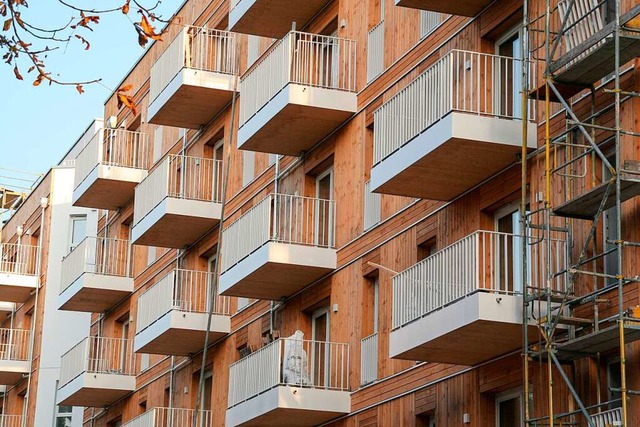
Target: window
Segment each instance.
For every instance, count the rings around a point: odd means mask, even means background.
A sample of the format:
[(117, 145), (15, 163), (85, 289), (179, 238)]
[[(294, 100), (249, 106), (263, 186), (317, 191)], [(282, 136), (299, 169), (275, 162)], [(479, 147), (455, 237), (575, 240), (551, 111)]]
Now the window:
[(500, 90), (496, 92), (496, 96), (497, 114), (516, 118), (520, 118), (522, 115), (521, 99), (520, 94), (522, 87), (521, 66), (522, 68), (521, 60), (523, 56), (521, 50), (521, 44), (522, 28), (518, 27), (510, 31), (501, 38), (496, 44), (496, 53), (500, 56), (514, 59), (507, 62), (500, 61), (500, 70), (495, 73), (496, 85)]
[(204, 373), (204, 384), (202, 396), (201, 405), (202, 410), (211, 410), (212, 404), (212, 396), (213, 378), (213, 374), (211, 370)]
[(610, 401), (617, 400), (609, 404), (609, 409), (621, 408), (622, 404), (621, 400), (621, 393), (617, 390), (621, 389), (621, 366), (619, 358), (615, 357), (607, 361), (607, 377), (608, 399)]
[(80, 215), (76, 216), (71, 217), (70, 245), (70, 249), (72, 249), (82, 242), (82, 241), (86, 236), (86, 215)]
[(328, 367), (330, 346), (328, 345), (329, 339), (330, 323), (329, 308), (325, 307), (315, 311), (312, 316), (312, 339), (311, 376), (313, 383), (319, 386), (327, 385), (329, 381), (329, 371)]
[(55, 427), (71, 427), (72, 423), (72, 406), (63, 406), (59, 405), (56, 409), (56, 422)]
[(327, 202), (317, 203), (316, 214), (316, 244), (319, 246), (331, 246), (334, 244), (333, 239), (334, 215), (333, 208), (333, 204), (329, 201), (333, 200), (333, 189), (334, 183), (333, 168), (331, 168), (316, 177), (316, 197)]
[[(523, 281), (522, 272), (523, 265), (521, 219), (520, 211), (517, 207), (518, 203), (512, 203), (502, 208), (495, 212), (495, 230), (499, 233), (493, 233), (485, 238), (489, 240), (483, 244), (490, 245), (495, 254), (496, 284), (496, 289), (503, 291), (514, 292), (522, 292)], [(527, 255), (528, 265), (531, 265), (531, 249), (529, 245), (527, 248)], [(530, 277), (532, 271), (528, 271)]]
[(496, 427), (519, 427), (523, 426), (523, 417), (522, 392), (519, 390), (512, 390), (496, 395)]
[(425, 259), (434, 254), (437, 250), (437, 242), (436, 237), (433, 237), (420, 244), (418, 244), (417, 249), (417, 261), (421, 261)]

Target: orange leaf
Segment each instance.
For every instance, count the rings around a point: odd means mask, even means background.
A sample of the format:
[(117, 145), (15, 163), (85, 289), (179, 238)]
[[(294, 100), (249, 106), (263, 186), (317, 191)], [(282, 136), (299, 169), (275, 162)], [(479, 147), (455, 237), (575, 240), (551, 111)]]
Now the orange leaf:
[(8, 31), (10, 28), (13, 20), (11, 19), (7, 19), (9, 20), (5, 20), (3, 26), (3, 31)]
[(89, 50), (90, 46), (90, 44), (85, 38), (81, 36), (76, 34), (75, 37), (79, 39), (85, 46), (85, 50)]
[(135, 23), (134, 26), (139, 35), (139, 43), (143, 48), (147, 42), (147, 37), (158, 41), (162, 41), (161, 34), (163, 33), (155, 33), (155, 27), (151, 26), (151, 25), (147, 19), (143, 14), (139, 23)]
[(119, 93), (123, 92), (127, 92), (132, 89), (133, 85), (131, 84), (124, 86), (119, 88), (117, 91)]
[(137, 115), (137, 107), (132, 97), (128, 95), (126, 95), (122, 93), (118, 93), (117, 96), (118, 104), (118, 108), (120, 108), (124, 106), (130, 109), (134, 115)]
[(23, 80), (23, 78), (18, 69), (17, 64), (14, 68), (14, 72), (16, 79), (21, 80)]
[(77, 90), (79, 94), (83, 94), (84, 92), (83, 86), (79, 84), (76, 85), (76, 90)]
[(127, 0), (124, 5), (123, 5), (121, 9), (123, 14), (127, 14), (129, 13), (130, 5), (130, 0)]

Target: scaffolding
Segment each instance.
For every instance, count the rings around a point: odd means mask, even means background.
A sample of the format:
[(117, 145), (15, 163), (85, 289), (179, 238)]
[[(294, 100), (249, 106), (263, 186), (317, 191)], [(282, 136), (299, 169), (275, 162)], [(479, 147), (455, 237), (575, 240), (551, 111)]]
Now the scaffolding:
[[(523, 332), (525, 426), (587, 425), (591, 427), (628, 426), (629, 401), (640, 392), (628, 389), (625, 345), (640, 339), (640, 311), (625, 292), (640, 279), (632, 271), (640, 246), (633, 230), (633, 213), (624, 202), (640, 195), (640, 165), (633, 145), (640, 143), (640, 134), (635, 133), (633, 100), (640, 96), (633, 88), (639, 74), (627, 63), (640, 55), (640, 3), (626, 0), (524, 0), (524, 43), (527, 62), (543, 71), (543, 80), (534, 88), (523, 86), (523, 108), (527, 106), (527, 97), (543, 102), (544, 150), (522, 163), (522, 222), (526, 232), (522, 250), (525, 286)], [(547, 244), (546, 283), (534, 283), (527, 279), (535, 266), (527, 261), (528, 246), (540, 242)], [(531, 371), (534, 364), (544, 377), (547, 395), (541, 410), (534, 412), (531, 395)], [(619, 381), (600, 388), (603, 357), (619, 359)], [(553, 255), (551, 245), (553, 239), (566, 239), (567, 253)], [(528, 164), (543, 158), (544, 173), (537, 177), (535, 167), (528, 171)], [(554, 393), (560, 385), (572, 396), (563, 404)], [(559, 269), (553, 259), (562, 256), (568, 259), (567, 265)], [(527, 202), (529, 195), (542, 206), (530, 210)], [(528, 327), (534, 321), (540, 334), (531, 337)], [(522, 82), (529, 82), (529, 67), (524, 65)], [(562, 384), (553, 384), (560, 377)], [(595, 378), (588, 377), (595, 370)]]

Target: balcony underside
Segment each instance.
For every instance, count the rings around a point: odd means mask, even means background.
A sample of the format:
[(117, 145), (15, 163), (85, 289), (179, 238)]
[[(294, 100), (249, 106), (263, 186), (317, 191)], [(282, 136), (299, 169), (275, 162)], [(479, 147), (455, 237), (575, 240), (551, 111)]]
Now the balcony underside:
[(290, 83), (245, 123), (240, 128), (238, 132), (238, 148), (246, 150), (296, 156), (310, 149), (356, 112), (356, 94), (343, 91), (294, 84)]
[(19, 303), (25, 302), (35, 290), (38, 282), (36, 276), (24, 275), (16, 274), (0, 273), (0, 296), (3, 301)]
[(62, 310), (97, 313), (101, 313), (113, 307), (133, 292), (133, 279), (124, 277), (110, 276), (92, 273), (83, 273), (78, 279), (60, 294), (59, 299), (59, 309)]
[[(522, 129), (522, 121), (480, 116), (456, 112), (452, 112), (409, 142), (374, 166), (371, 172), (371, 187), (374, 192), (427, 199), (448, 201), (516, 162), (517, 158), (521, 151)], [(534, 124), (529, 124), (529, 134), (528, 147), (531, 151), (536, 145), (536, 128)]]
[(24, 375), (28, 374), (29, 370), (29, 362), (25, 361), (20, 361), (0, 360), (0, 384), (5, 385), (13, 385), (22, 379)]
[(231, 100), (235, 89), (236, 77), (231, 75), (187, 68), (183, 68), (151, 103), (148, 111), (150, 123), (168, 126), (197, 129), (205, 125), (223, 109)]
[(221, 216), (221, 204), (218, 203), (167, 197), (154, 208), (132, 228), (132, 242), (137, 245), (153, 246), (171, 248), (183, 248), (193, 243), (219, 223)]
[(491, 0), (473, 0), (451, 1), (450, 2), (439, 0), (395, 0), (395, 5), (398, 6), (450, 14), (454, 15), (467, 16), (471, 17), (476, 15), (483, 9), (493, 1)]
[(336, 268), (337, 258), (335, 249), (323, 248), (272, 242), (268, 242), (234, 266), (223, 273), (220, 277), (220, 294), (225, 295), (271, 300), (279, 300), (295, 293)]
[(345, 391), (337, 391), (305, 388), (285, 386), (278, 386), (258, 396), (252, 398), (227, 410), (225, 426), (282, 426), (286, 425), (309, 426), (321, 424), (339, 416), (349, 413), (351, 409), (350, 393)]
[[(166, 355), (187, 356), (203, 349), (208, 315), (204, 313), (191, 313), (178, 310), (172, 310), (155, 322), (136, 334), (134, 345), (134, 352)], [(213, 315), (209, 336), (210, 343), (230, 333), (230, 316)]]
[[(391, 332), (390, 337), (390, 357), (402, 359), (455, 364), (472, 366), (518, 349), (522, 347), (522, 298), (518, 296), (504, 295), (477, 292), (469, 296)], [(529, 327), (529, 335), (532, 342), (538, 338), (537, 329), (532, 323)]]
[(273, 38), (281, 38), (292, 29), (292, 23), (296, 22), (297, 29), (301, 29), (329, 2), (326, 0), (310, 0), (302, 2), (296, 2), (294, 7), (289, 0), (241, 0), (229, 13), (229, 25), (230, 31)]
[(116, 210), (125, 205), (134, 195), (135, 187), (148, 175), (146, 170), (115, 166), (101, 165), (97, 165), (81, 183), (76, 188), (73, 192), (73, 206), (110, 210)]
[(109, 405), (132, 392), (135, 390), (135, 376), (116, 374), (105, 374), (83, 373), (58, 390), (57, 405), (73, 406), (100, 407)]

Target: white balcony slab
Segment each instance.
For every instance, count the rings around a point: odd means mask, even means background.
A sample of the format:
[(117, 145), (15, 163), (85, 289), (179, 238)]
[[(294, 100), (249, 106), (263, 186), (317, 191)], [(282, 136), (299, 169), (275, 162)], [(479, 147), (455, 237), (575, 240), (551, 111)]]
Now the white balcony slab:
[(220, 294), (224, 295), (273, 300), (277, 300), (293, 294), (336, 268), (337, 262), (336, 250), (331, 248), (323, 248), (274, 242), (268, 242), (220, 275)]
[(251, 118), (238, 129), (238, 148), (246, 150), (296, 156), (314, 146), (357, 111), (357, 96), (352, 92), (308, 86), (293, 83), (289, 83)]
[(74, 406), (97, 407), (107, 406), (111, 404), (135, 390), (136, 380), (134, 376), (115, 373), (83, 373), (78, 376), (58, 390), (57, 399), (57, 405)]
[[(134, 342), (134, 352), (168, 355), (185, 356), (202, 350), (206, 333), (208, 313), (193, 313), (175, 309), (167, 313), (150, 325), (136, 334)], [(209, 336), (210, 343), (228, 334), (231, 326), (230, 316), (218, 315), (213, 314)]]
[(133, 292), (134, 285), (133, 278), (113, 276), (85, 272), (59, 295), (59, 309), (62, 310), (98, 313), (103, 312), (113, 307)]
[(439, 0), (395, 0), (395, 5), (398, 6), (423, 10), (438, 12), (455, 15), (467, 16), (471, 17), (476, 15), (492, 2), (489, 0), (461, 0), (448, 2)]
[(281, 426), (286, 425), (309, 426), (317, 425), (350, 412), (351, 408), (350, 392), (296, 387), (283, 385), (275, 387), (227, 410), (225, 426)]
[(30, 365), (28, 361), (4, 360), (0, 359), (0, 384), (5, 385), (14, 385), (23, 378), (23, 376), (28, 374)]
[(0, 272), (0, 296), (3, 301), (19, 303), (25, 302), (35, 291), (38, 283), (38, 278), (34, 275), (26, 275)]
[(116, 210), (123, 206), (133, 198), (135, 188), (147, 175), (147, 170), (117, 166), (111, 166), (103, 164), (98, 164), (83, 180), (73, 191), (72, 202), (74, 206), (84, 207), (97, 209)]
[(189, 68), (182, 68), (162, 91), (149, 105), (148, 114), (150, 123), (168, 126), (197, 129), (206, 124), (226, 106), (231, 100), (235, 90), (237, 77), (233, 75)]
[[(372, 168), (370, 185), (373, 192), (428, 199), (448, 201), (468, 190), (517, 161), (522, 145), (522, 121), (457, 112), (451, 112), (433, 125), (378, 163)], [(536, 149), (536, 124), (529, 123), (527, 146), (529, 151)]]
[(0, 301), (0, 320), (4, 320), (5, 319), (3, 318), (12, 313), (15, 306), (15, 302)]

